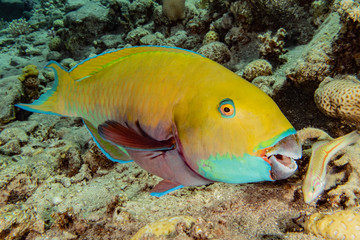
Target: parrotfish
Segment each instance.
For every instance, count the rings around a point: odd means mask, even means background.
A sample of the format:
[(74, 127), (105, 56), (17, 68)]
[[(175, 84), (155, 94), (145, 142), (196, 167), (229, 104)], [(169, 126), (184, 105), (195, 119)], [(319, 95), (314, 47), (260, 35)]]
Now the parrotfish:
[(312, 147), (312, 153), (309, 164), (308, 168), (303, 184), (302, 189), (304, 197), (304, 201), (307, 203), (310, 203), (316, 199), (324, 190), (326, 183), (326, 174), (327, 166), (331, 159), (337, 152), (346, 147), (356, 142), (360, 139), (360, 135), (357, 131), (353, 131), (353, 132), (338, 138), (331, 140), (322, 140), (314, 143)]
[(286, 179), (296, 171), (297, 165), (294, 160), (301, 157), (301, 147), (295, 135), (296, 131), (272, 99), (259, 89), (223, 66), (195, 52), (178, 48), (154, 46), (141, 46), (122, 49), (101, 54), (83, 61), (68, 71), (54, 61), (48, 63), (47, 67), (55, 71), (55, 81), (52, 88), (31, 104), (17, 104), (20, 108), (34, 112), (76, 117), (81, 117), (99, 147), (109, 159), (123, 163), (133, 161), (149, 172), (164, 179), (152, 189), (151, 195), (160, 196), (184, 186), (194, 186), (203, 185), (219, 181), (229, 183), (245, 183)]

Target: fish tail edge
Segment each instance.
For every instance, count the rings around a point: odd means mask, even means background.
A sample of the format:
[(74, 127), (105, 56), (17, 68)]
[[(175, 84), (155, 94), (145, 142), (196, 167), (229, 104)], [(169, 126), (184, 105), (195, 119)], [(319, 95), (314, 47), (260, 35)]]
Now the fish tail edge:
[(58, 63), (54, 61), (50, 61), (45, 67), (45, 69), (51, 69), (55, 72), (55, 77), (54, 82), (52, 88), (42, 95), (36, 100), (30, 104), (20, 103), (15, 105), (15, 106), (28, 111), (39, 113), (43, 113), (47, 114), (63, 116), (63, 114), (59, 111), (58, 107), (59, 103), (59, 93), (63, 90), (65, 86), (69, 86), (68, 84), (74, 83), (69, 74), (69, 72)]

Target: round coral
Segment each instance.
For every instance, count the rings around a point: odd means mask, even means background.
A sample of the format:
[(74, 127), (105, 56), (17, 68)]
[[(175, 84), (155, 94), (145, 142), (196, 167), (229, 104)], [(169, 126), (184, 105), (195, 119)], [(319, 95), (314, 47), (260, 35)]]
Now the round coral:
[(360, 216), (357, 212), (350, 210), (344, 210), (332, 214), (328, 214), (316, 213), (310, 216), (310, 217), (305, 223), (305, 230), (316, 235), (319, 235), (327, 239), (360, 239)]
[(323, 113), (329, 116), (358, 123), (360, 122), (360, 81), (352, 76), (348, 75), (346, 76), (338, 77), (334, 79), (328, 77), (320, 84), (318, 88), (315, 92), (314, 99), (317, 106)]
[(205, 45), (209, 43), (214, 42), (219, 40), (219, 36), (218, 36), (217, 32), (210, 30), (212, 31), (207, 32), (205, 36), (204, 35), (203, 45)]
[(259, 76), (267, 76), (272, 75), (272, 65), (267, 61), (263, 59), (259, 59), (251, 62), (247, 65), (245, 67), (242, 75), (246, 80), (251, 81), (255, 78)]
[(224, 43), (220, 42), (212, 42), (201, 47), (198, 51), (198, 53), (199, 53), (210, 59), (214, 61), (222, 64), (227, 62), (231, 59), (231, 55), (230, 51), (226, 45)]

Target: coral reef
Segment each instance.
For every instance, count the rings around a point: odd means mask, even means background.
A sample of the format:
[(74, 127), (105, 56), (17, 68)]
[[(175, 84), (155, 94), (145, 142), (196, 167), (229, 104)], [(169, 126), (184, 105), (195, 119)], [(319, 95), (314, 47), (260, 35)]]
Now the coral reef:
[(338, 118), (352, 122), (360, 123), (360, 111), (359, 107), (360, 99), (360, 81), (354, 76), (347, 75), (345, 76), (338, 76), (334, 78), (328, 77), (323, 80), (320, 84), (314, 95), (314, 100), (319, 109), (325, 114), (331, 117)]
[(305, 225), (305, 230), (308, 232), (318, 236), (321, 236), (327, 239), (356, 239), (360, 238), (360, 214), (353, 210), (345, 210), (332, 213), (328, 214), (318, 213), (312, 214), (309, 219), (306, 220)]

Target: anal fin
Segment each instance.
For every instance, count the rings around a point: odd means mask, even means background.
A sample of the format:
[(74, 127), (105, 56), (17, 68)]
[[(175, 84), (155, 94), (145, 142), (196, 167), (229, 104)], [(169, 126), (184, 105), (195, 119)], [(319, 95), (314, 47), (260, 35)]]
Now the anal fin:
[(150, 195), (156, 197), (160, 197), (165, 195), (171, 192), (181, 188), (185, 186), (175, 183), (169, 180), (163, 180), (157, 184), (151, 191)]

